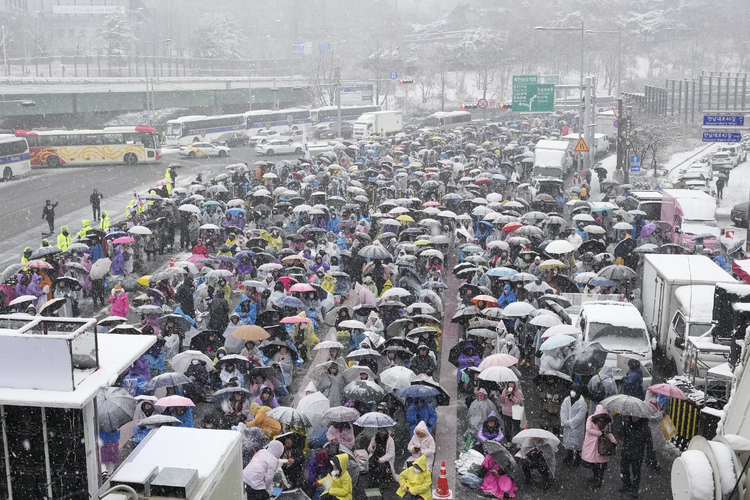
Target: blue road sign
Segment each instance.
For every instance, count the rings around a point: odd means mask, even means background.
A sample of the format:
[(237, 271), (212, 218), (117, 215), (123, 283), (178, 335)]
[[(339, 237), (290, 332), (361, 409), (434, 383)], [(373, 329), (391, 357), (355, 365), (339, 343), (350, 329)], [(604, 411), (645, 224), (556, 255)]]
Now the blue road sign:
[(305, 53), (305, 44), (303, 43), (299, 43), (298, 46), (298, 54), (300, 55), (304, 55)]
[(394, 71), (389, 74), (391, 80), (396, 80), (398, 77), (398, 73)]
[(619, 120), (615, 120), (613, 123), (613, 127), (616, 128), (618, 128), (619, 124)]
[(323, 43), (319, 44), (319, 52), (322, 53), (326, 53), (331, 51), (331, 44), (329, 43)]
[(707, 132), (705, 130), (702, 134), (702, 142), (715, 142), (732, 143), (736, 143), (741, 142), (742, 138), (742, 134), (738, 132)]
[(718, 126), (735, 126), (739, 127), (744, 126), (744, 116), (738, 115), (705, 115), (703, 118), (703, 126), (717, 127)]
[(630, 155), (630, 172), (635, 173), (636, 173), (640, 172), (641, 168), (641, 156), (634, 155)]

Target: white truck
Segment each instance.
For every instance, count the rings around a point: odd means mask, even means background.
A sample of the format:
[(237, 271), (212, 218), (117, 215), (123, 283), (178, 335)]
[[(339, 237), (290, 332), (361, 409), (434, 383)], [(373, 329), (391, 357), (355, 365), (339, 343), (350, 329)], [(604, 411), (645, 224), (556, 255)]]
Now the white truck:
[(572, 165), (572, 161), (571, 152), (573, 147), (568, 141), (554, 140), (539, 140), (535, 146), (534, 151), (534, 164), (532, 172), (532, 178), (537, 179), (548, 178), (552, 179), (563, 180), (565, 174)]
[(644, 257), (642, 291), (643, 317), (653, 341), (657, 355), (665, 362), (669, 372), (681, 375), (685, 372), (684, 362), (686, 354), (685, 349), (686, 338), (695, 339), (701, 338), (700, 342), (711, 342), (713, 337), (708, 333), (712, 325), (715, 284), (720, 283), (738, 283), (735, 279), (704, 255), (685, 255), (649, 254)]
[(403, 131), (403, 116), (401, 111), (379, 111), (361, 115), (354, 123), (353, 134), (355, 139), (362, 139), (367, 138), (374, 134), (395, 134)]

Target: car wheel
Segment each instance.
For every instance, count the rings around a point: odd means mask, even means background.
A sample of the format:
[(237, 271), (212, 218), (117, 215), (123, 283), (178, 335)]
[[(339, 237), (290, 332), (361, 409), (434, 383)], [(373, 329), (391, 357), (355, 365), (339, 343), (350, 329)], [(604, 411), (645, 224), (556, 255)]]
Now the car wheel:
[(45, 163), (47, 167), (50, 167), (55, 168), (60, 166), (61, 164), (59, 157), (54, 155), (51, 155), (46, 158)]
[(198, 137), (194, 137), (192, 141), (192, 143), (196, 143), (201, 141), (199, 139)]
[(133, 165), (137, 164), (138, 160), (137, 156), (133, 153), (129, 153), (124, 156), (124, 162), (128, 165)]
[(192, 151), (190, 151), (187, 156), (188, 156), (188, 158), (194, 159), (196, 157), (196, 153)]
[(227, 152), (222, 150), (221, 149), (218, 153), (218, 155), (221, 159), (222, 158), (227, 156)]
[(271, 149), (270, 149), (266, 151), (266, 154), (269, 155), (274, 155), (274, 151)]
[(299, 148), (299, 147), (295, 149), (295, 154), (299, 155), (300, 154), (302, 153), (302, 148)]
[(3, 180), (6, 182), (10, 181), (12, 178), (12, 169), (9, 167), (5, 167), (3, 173)]

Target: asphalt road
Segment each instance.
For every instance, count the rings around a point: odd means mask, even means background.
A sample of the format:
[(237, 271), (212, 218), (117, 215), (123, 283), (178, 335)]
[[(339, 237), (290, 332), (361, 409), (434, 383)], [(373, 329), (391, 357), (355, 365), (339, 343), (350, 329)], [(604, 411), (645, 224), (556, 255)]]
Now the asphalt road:
[[(239, 162), (251, 163), (262, 158), (250, 147), (232, 148), (231, 156), (225, 158), (195, 159), (191, 160), (180, 156), (175, 150), (165, 150), (164, 161), (133, 166), (119, 165), (109, 165), (78, 167), (64, 167), (56, 169), (35, 169), (28, 175), (22, 178), (0, 183), (0, 211), (4, 216), (0, 218), (0, 267), (19, 260), (24, 247), (37, 248), (41, 243), (41, 235), (48, 230), (47, 222), (41, 219), (41, 211), (46, 199), (59, 202), (56, 210), (55, 233), (49, 238), (52, 245), (62, 225), (67, 225), (73, 235), (81, 228), (81, 219), (92, 219), (92, 214), (89, 203), (89, 197), (95, 187), (104, 197), (101, 206), (113, 220), (123, 218), (125, 207), (132, 198), (133, 189), (143, 193), (164, 177), (167, 166), (174, 161), (186, 166), (177, 171), (179, 185), (186, 179), (191, 179), (201, 173), (206, 182), (223, 170), (226, 165)], [(267, 158), (271, 161), (280, 161), (284, 159), (295, 159), (298, 155), (280, 155)]]

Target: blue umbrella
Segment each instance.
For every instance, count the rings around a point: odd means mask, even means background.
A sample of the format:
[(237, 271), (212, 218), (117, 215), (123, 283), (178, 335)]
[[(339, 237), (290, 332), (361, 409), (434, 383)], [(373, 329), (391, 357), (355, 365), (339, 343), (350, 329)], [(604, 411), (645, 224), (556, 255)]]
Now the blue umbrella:
[(618, 282), (606, 278), (600, 277), (596, 277), (589, 280), (588, 285), (597, 286), (603, 286), (607, 287), (611, 286), (615, 286), (619, 284)]
[(405, 398), (425, 398), (435, 396), (440, 394), (440, 391), (436, 388), (423, 385), (412, 385), (412, 386), (396, 391), (396, 395)]
[(396, 421), (386, 414), (377, 412), (370, 412), (364, 414), (353, 423), (356, 425), (362, 427), (378, 428), (383, 427), (391, 427), (396, 425)]
[(282, 307), (289, 308), (303, 308), (304, 306), (303, 302), (299, 299), (295, 297), (287, 296), (283, 296), (276, 300), (276, 304)]
[(244, 209), (238, 208), (231, 208), (225, 212), (233, 216), (237, 216), (239, 214), (246, 215), (246, 211)]
[(499, 277), (509, 277), (518, 274), (518, 271), (505, 267), (496, 267), (488, 270), (486, 273), (488, 276)]
[(558, 335), (549, 338), (543, 342), (539, 350), (546, 351), (550, 351), (558, 348), (567, 346), (575, 342), (577, 338), (567, 335)]
[(215, 257), (215, 260), (223, 261), (225, 262), (229, 262), (235, 264), (238, 262), (238, 259), (234, 257), (227, 255), (219, 255)]
[(493, 173), (492, 178), (495, 179), (503, 181), (507, 180), (505, 176), (501, 174), (494, 174)]

